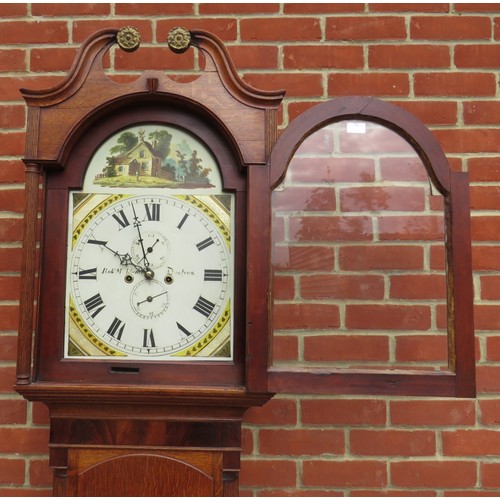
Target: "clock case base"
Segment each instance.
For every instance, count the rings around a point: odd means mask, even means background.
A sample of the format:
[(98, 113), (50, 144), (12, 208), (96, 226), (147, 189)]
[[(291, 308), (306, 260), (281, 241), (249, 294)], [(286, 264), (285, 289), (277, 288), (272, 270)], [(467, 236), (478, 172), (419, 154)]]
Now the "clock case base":
[(241, 444), (241, 425), (246, 408), (263, 405), (273, 394), (249, 394), (243, 389), (213, 388), (209, 391), (190, 388), (143, 388), (135, 390), (130, 385), (97, 392), (94, 387), (69, 384), (40, 384), (15, 387), (28, 400), (44, 402), (48, 406), (50, 418), (49, 466), (54, 470), (53, 496), (238, 496)]

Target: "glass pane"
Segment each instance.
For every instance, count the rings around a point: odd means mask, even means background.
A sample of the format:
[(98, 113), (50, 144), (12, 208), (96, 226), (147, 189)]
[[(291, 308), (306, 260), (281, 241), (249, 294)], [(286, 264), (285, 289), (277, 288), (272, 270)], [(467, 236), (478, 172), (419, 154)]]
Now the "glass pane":
[(432, 185), (422, 162), (410, 144), (393, 131), (379, 124), (361, 121), (341, 121), (318, 130), (304, 141), (290, 162), (286, 177), (273, 193), (272, 201), (273, 219), (273, 366), (282, 368), (315, 367), (369, 369), (417, 369), (446, 370), (448, 365), (444, 223), (444, 199)]

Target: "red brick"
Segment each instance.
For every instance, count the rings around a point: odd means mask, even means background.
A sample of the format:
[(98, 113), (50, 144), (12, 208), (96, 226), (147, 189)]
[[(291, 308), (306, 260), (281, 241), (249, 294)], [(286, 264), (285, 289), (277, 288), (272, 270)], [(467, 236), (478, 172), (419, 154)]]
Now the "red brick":
[(321, 425), (371, 425), (382, 426), (386, 424), (386, 402), (382, 400), (372, 399), (303, 399), (301, 402), (301, 411), (302, 421), (304, 424)]
[(330, 460), (316, 461), (311, 460), (303, 462), (303, 468), (302, 481), (305, 486), (325, 486), (348, 487), (352, 486), (361, 487), (384, 487), (387, 483), (387, 466), (385, 462), (372, 460), (350, 460), (334, 461)]
[(20, 241), (22, 238), (22, 228), (23, 226), (22, 219), (15, 219), (10, 218), (6, 219), (0, 219), (0, 240), (6, 242)]
[(431, 241), (440, 240), (444, 241), (444, 224), (443, 217), (435, 216), (385, 216), (379, 218), (379, 226), (380, 240), (394, 240), (409, 241), (413, 240), (422, 241)]
[(334, 254), (332, 248), (312, 246), (292, 246), (288, 247), (273, 247), (273, 264), (275, 268), (284, 270), (307, 271), (332, 271), (334, 264)]
[(500, 194), (500, 186), (471, 186), (470, 190), (471, 202), (471, 208), (474, 210), (500, 210), (500, 207), (498, 202)]
[(424, 166), (420, 158), (415, 157), (401, 158), (388, 158), (380, 158), (380, 167), (382, 180), (391, 181), (401, 181), (405, 182), (414, 181), (419, 181), (428, 182), (428, 176)]
[(319, 18), (306, 17), (302, 18), (296, 17), (291, 18), (287, 17), (277, 16), (275, 17), (260, 17), (240, 20), (240, 35), (242, 41), (287, 41), (319, 41), (321, 37), (321, 27)]
[(20, 49), (8, 50), (3, 49), (0, 53), (0, 66), (3, 71), (23, 71), (26, 69), (25, 56), (26, 55), (25, 51)]
[(49, 433), (48, 429), (30, 428), (14, 428), (0, 428), (0, 453), (7, 453), (34, 454), (44, 454), (48, 453), (48, 443)]
[(499, 12), (499, 8), (498, 3), (458, 3), (453, 6), (455, 12), (485, 12)]
[(448, 68), (450, 64), (450, 53), (449, 48), (445, 46), (425, 45), (376, 45), (369, 47), (368, 58), (368, 63), (370, 68), (388, 68), (403, 69), (426, 68)]
[(371, 241), (373, 228), (371, 218), (367, 216), (352, 216), (330, 217), (326, 216), (318, 217), (315, 216), (311, 217), (294, 217), (290, 219), (290, 238), (295, 241), (308, 242)]
[(406, 26), (404, 17), (386, 16), (356, 16), (354, 17), (346, 16), (334, 17), (327, 18), (326, 29), (326, 36), (327, 40), (344, 40), (348, 41), (355, 40), (400, 40), (406, 38)]
[(344, 454), (345, 449), (344, 436), (344, 430), (326, 430), (322, 429), (318, 430), (302, 429), (285, 430), (279, 429), (264, 429), (259, 431), (259, 451), (261, 455), (289, 455), (296, 456), (326, 454)]
[(477, 73), (465, 72), (441, 73), (428, 72), (414, 74), (414, 86), (415, 96), (458, 96), (462, 97), (471, 96), (494, 96), (496, 92), (495, 73)]
[(351, 329), (386, 330), (428, 330), (430, 327), (430, 307), (426, 306), (386, 305), (372, 305), (366, 304), (358, 305), (348, 304), (346, 307), (346, 327)]
[(321, 304), (305, 304), (296, 303), (292, 304), (275, 304), (274, 309), (273, 324), (275, 329), (319, 329), (338, 328), (340, 324), (339, 309), (337, 305)]
[(139, 16), (148, 15), (152, 15), (156, 16), (163, 15), (189, 15), (194, 14), (194, 4), (181, 2), (177, 3), (144, 3), (117, 3), (115, 6), (115, 11), (117, 15), (135, 15)]
[(500, 488), (500, 463), (480, 463), (480, 471), (482, 480), (482, 484), (483, 488)]
[(264, 406), (251, 408), (245, 413), (244, 422), (249, 424), (266, 425), (295, 425), (297, 422), (297, 402), (292, 399), (277, 396), (269, 401)]
[(25, 468), (25, 464), (24, 460), (20, 459), (2, 458), (0, 461), (0, 482), (2, 486), (13, 485), (20, 485), (24, 484)]
[(30, 90), (35, 90), (46, 89), (61, 83), (61, 76), (31, 76), (0, 77), (0, 87), (2, 90), (2, 101), (20, 101), (22, 98), (19, 88), (26, 88)]
[(21, 248), (0, 248), (0, 272), (4, 272), (7, 271), (12, 272), (16, 272), (20, 271), (21, 265)]
[(18, 319), (19, 309), (17, 305), (0, 305), (0, 331), (3, 330), (7, 331), (12, 330), (16, 330), (18, 325)]
[(295, 296), (295, 281), (293, 276), (288, 276), (274, 275), (273, 280), (273, 294), (274, 300), (292, 300)]
[(500, 131), (495, 129), (473, 128), (475, 129), (443, 130), (434, 130), (433, 132), (444, 151), (448, 153), (500, 153)]
[(498, 426), (500, 423), (500, 399), (480, 399), (479, 402), (479, 420), (481, 424), (485, 425)]
[(296, 463), (290, 460), (242, 460), (240, 478), (241, 483), (247, 486), (272, 487), (291, 487), (296, 485)]
[(66, 21), (38, 21), (34, 22), (20, 21), (11, 21), (7, 22), (0, 22), (0, 44), (27, 44), (58, 43), (68, 42), (68, 27)]
[(140, 47), (137, 51), (130, 53), (119, 51), (115, 54), (115, 68), (118, 70), (164, 70), (168, 68), (169, 71), (178, 70), (189, 70), (194, 68), (194, 51), (188, 51), (183, 54), (175, 54), (167, 47)]
[(409, 75), (405, 73), (398, 73), (365, 72), (361, 73), (337, 73), (328, 75), (328, 96), (364, 95), (385, 96), (407, 96), (410, 90)]
[(345, 69), (362, 69), (364, 65), (364, 61), (363, 48), (355, 46), (332, 46), (328, 45), (320, 46), (316, 45), (306, 46), (302, 45), (300, 46), (285, 46), (283, 54), (283, 64), (285, 69), (295, 69), (299, 70), (315, 68), (324, 69), (324, 68)]
[(254, 451), (254, 439), (252, 430), (247, 428), (243, 428), (241, 435), (241, 449), (242, 447), (241, 454), (244, 455), (251, 455)]
[(127, 19), (112, 18), (110, 17), (105, 19), (78, 19), (73, 21), (73, 36), (74, 42), (79, 43), (83, 42), (88, 37), (100, 29), (111, 28), (121, 29), (125, 26), (133, 26), (139, 30), (141, 37), (141, 43), (148, 43), (152, 41), (152, 28), (150, 20), (125, 18)]
[(56, 16), (61, 17), (65, 16), (92, 15), (104, 16), (110, 14), (110, 4), (94, 3), (85, 4), (83, 3), (34, 3), (32, 7), (32, 16)]
[(19, 298), (20, 288), (20, 276), (0, 276), (0, 300), (16, 300)]
[(48, 460), (31, 460), (29, 467), (30, 485), (35, 487), (48, 486), (52, 486), (53, 478), (53, 473), (49, 466)]
[(0, 486), (0, 496), (5, 497), (48, 497), (52, 496), (52, 488), (32, 488), (22, 487), (8, 488), (10, 487), (2, 488)]
[(250, 14), (273, 13), (278, 13), (280, 7), (279, 3), (245, 3), (203, 3), (199, 4), (199, 13), (203, 15), (206, 14), (210, 15), (217, 14)]
[(32, 48), (30, 55), (30, 71), (63, 71), (67, 72), (70, 68), (77, 52), (75, 48), (65, 47), (60, 47), (56, 48)]
[(415, 275), (396, 275), (390, 277), (390, 297), (400, 299), (429, 300), (446, 298), (446, 277), (443, 275)]
[(457, 68), (498, 68), (499, 64), (500, 51), (497, 45), (459, 45), (455, 46), (454, 51), (455, 56), (454, 59)]
[(0, 151), (2, 151), (2, 154), (8, 156), (19, 156), (23, 155), (24, 151), (25, 141), (25, 137), (24, 133), (16, 132), (5, 132), (0, 135)]
[(394, 246), (382, 245), (372, 246), (344, 246), (340, 248), (339, 259), (340, 269), (353, 271), (366, 270), (418, 270), (423, 268), (423, 248), (419, 246), (396, 245)]
[(18, 212), (22, 213), (24, 210), (24, 190), (20, 189), (6, 189), (0, 191), (0, 210), (12, 212)]
[[(24, 127), (25, 123), (25, 111), (24, 106), (12, 105), (8, 105), (4, 106), (0, 106), (0, 128), (20, 128)], [(0, 169), (7, 168), (9, 168), (9, 161), (2, 161), (0, 164)], [(15, 164), (14, 162), (10, 162), (11, 166)], [(0, 181), (3, 179), (0, 173)], [(24, 172), (24, 167), (20, 165)], [(19, 178), (23, 178), (20, 175)]]
[[(4, 367), (0, 367), (0, 392), (8, 393), (10, 394), (14, 385), (16, 381), (16, 371), (14, 366), (6, 366)], [(0, 454), (1, 452), (1, 443), (0, 445)]]
[(49, 425), (50, 421), (48, 408), (45, 404), (38, 402), (32, 402), (32, 418), (33, 424), (38, 426), (43, 425)]
[[(14, 400), (10, 399), (0, 399), (0, 424), (5, 425), (22, 424), (26, 424), (27, 410), (27, 403), (25, 400), (17, 399)], [(7, 358), (1, 357), (3, 361)]]
[(273, 194), (273, 211), (334, 211), (336, 208), (335, 191), (333, 188), (307, 187), (294, 187), (290, 186), (281, 191), (275, 191)]
[(500, 276), (486, 275), (480, 277), (481, 300), (500, 300)]
[(362, 275), (358, 276), (350, 275), (311, 275), (309, 276), (302, 276), (300, 280), (300, 294), (302, 298), (307, 299), (377, 299), (383, 299), (384, 295), (384, 280), (383, 276), (366, 276)]
[(280, 361), (294, 361), (298, 360), (298, 355), (299, 351), (298, 344), (298, 340), (297, 336), (293, 335), (274, 335), (272, 341), (272, 359), (274, 363)]
[(475, 487), (477, 480), (477, 466), (476, 462), (470, 461), (418, 461), (413, 460), (409, 461), (392, 462), (390, 466), (391, 480), (392, 484), (397, 487), (440, 488), (450, 487), (457, 488)]
[(488, 361), (500, 361), (500, 337), (486, 337), (486, 354), (485, 356)]
[(0, 18), (13, 17), (19, 17), (27, 15), (27, 4), (13, 3), (8, 3), (2, 2), (0, 5)]
[(283, 4), (285, 14), (307, 14), (336, 13), (362, 12), (365, 6), (360, 3), (288, 3)]
[(244, 81), (252, 87), (262, 90), (269, 90), (273, 91), (281, 89), (286, 89), (287, 94), (293, 95), (295, 97), (305, 97), (316, 96), (322, 93), (323, 86), (322, 75), (315, 73), (307, 73), (303, 72), (297, 73), (267, 73), (246, 73), (242, 75)]
[(491, 241), (495, 242), (500, 240), (500, 216), (471, 216), (471, 227), (472, 239), (475, 241)]
[(475, 408), (474, 401), (470, 400), (409, 400), (405, 401), (392, 401), (389, 404), (391, 425), (416, 426), (443, 426), (474, 425), (475, 421)]
[(491, 27), (490, 18), (479, 16), (415, 16), (411, 18), (410, 29), (410, 35), (412, 39), (419, 40), (450, 40), (489, 39), (491, 36)]
[[(278, 48), (276, 47), (265, 45), (252, 45), (248, 46), (236, 45), (227, 47), (234, 63), (238, 70), (250, 69), (273, 69), (278, 67)], [(252, 4), (238, 4), (241, 5), (254, 5)]]
[[(294, 157), (291, 161), (288, 174), (294, 182), (311, 183), (318, 183), (327, 182), (332, 183), (355, 182), (372, 182), (375, 178), (375, 165), (373, 160), (368, 158), (300, 158)], [(313, 152), (317, 152), (316, 148)]]
[(399, 430), (367, 430), (351, 429), (350, 434), (350, 450), (353, 455), (398, 456), (407, 456), (411, 457), (420, 456), (434, 455), (436, 451), (435, 437), (435, 433), (431, 431), (423, 431), (411, 430), (407, 431)]
[(478, 393), (496, 393), (500, 392), (500, 367), (493, 365), (480, 365), (476, 367), (476, 385)]
[(430, 245), (430, 268), (433, 270), (440, 270), (444, 271), (445, 269), (446, 254), (444, 245)]
[(389, 336), (370, 335), (364, 336), (329, 335), (327, 336), (318, 336), (306, 337), (304, 340), (304, 361), (352, 362), (369, 361), (367, 362), (383, 361), (387, 362), (389, 359)]
[(500, 456), (500, 433), (495, 430), (455, 429), (454, 431), (442, 431), (442, 446), (444, 455), (465, 457), (466, 456)]
[(457, 103), (455, 102), (429, 101), (431, 100), (419, 101), (412, 100), (410, 101), (392, 101), (392, 103), (407, 110), (418, 118), (428, 126), (433, 125), (455, 125), (457, 122)]
[(407, 187), (386, 186), (382, 187), (366, 187), (340, 188), (340, 208), (344, 212), (383, 211), (381, 210), (394, 211), (423, 211), (425, 208), (425, 192), (423, 187)]
[[(306, 155), (310, 156), (304, 161), (314, 160), (318, 155), (327, 154), (327, 155), (331, 154), (334, 149), (334, 129), (330, 126), (324, 126), (307, 137), (304, 140), (297, 149), (295, 155), (292, 159), (289, 168), (292, 173), (304, 166), (304, 162), (297, 164), (296, 157), (298, 155), (300, 160), (300, 155)], [(320, 166), (317, 161), (310, 164), (307, 163), (308, 167), (311, 171), (309, 181), (316, 181), (316, 174), (315, 170)], [(326, 159), (321, 157), (320, 161), (324, 162)], [(313, 159), (309, 157), (313, 155)]]
[(388, 128), (378, 125), (372, 124), (368, 124), (365, 131), (361, 134), (350, 133), (345, 126), (340, 131), (340, 149), (342, 153), (365, 153), (379, 154), (390, 158), (389, 154), (394, 153), (406, 153), (416, 155), (415, 151), (411, 145), (401, 136)]
[(496, 305), (490, 305), (476, 304), (474, 310), (475, 308), (474, 320), (475, 318), (475, 326), (476, 330), (500, 330), (500, 306)]
[(481, 270), (485, 271), (490, 270), (498, 270), (498, 263), (500, 259), (500, 247), (494, 246), (478, 246), (474, 245), (472, 248), (472, 257), (473, 269), (477, 271)]
[(450, 11), (450, 3), (370, 3), (368, 6), (370, 12), (412, 12), (445, 13)]
[[(472, 101), (463, 103), (463, 108), (464, 124), (472, 124), (495, 125), (499, 123), (500, 111), (500, 103), (497, 101)], [(469, 164), (476, 165), (480, 162), (485, 164), (494, 159), (484, 158), (476, 158), (474, 161), (470, 160)]]
[(396, 339), (396, 360), (400, 362), (441, 362), (443, 366), (447, 368), (448, 360), (448, 343), (446, 333), (441, 335), (409, 336), (401, 336)]

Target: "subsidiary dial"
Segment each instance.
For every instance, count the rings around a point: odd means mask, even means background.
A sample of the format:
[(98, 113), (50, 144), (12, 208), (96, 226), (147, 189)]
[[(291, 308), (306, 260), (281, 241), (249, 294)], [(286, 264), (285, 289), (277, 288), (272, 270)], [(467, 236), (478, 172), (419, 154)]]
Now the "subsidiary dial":
[[(164, 235), (158, 231), (150, 230), (143, 230), (142, 235), (142, 243), (139, 235), (135, 238), (132, 244), (131, 251), (132, 260), (140, 266), (148, 267), (150, 269), (158, 269), (167, 263), (170, 252), (170, 243)], [(148, 266), (145, 266), (145, 261), (147, 261)]]
[(167, 311), (169, 304), (169, 299), (166, 286), (157, 280), (143, 280), (135, 286), (131, 293), (130, 300), (131, 306), (136, 315), (145, 319), (152, 319), (160, 317)]

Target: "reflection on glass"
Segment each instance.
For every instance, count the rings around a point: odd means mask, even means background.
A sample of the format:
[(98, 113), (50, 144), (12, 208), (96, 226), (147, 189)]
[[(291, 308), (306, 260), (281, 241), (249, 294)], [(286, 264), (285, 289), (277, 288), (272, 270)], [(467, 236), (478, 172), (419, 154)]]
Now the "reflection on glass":
[(285, 179), (273, 193), (273, 330), (273, 366), (375, 369), (425, 369), (442, 370), (447, 368), (447, 325), (443, 198), (431, 185), (423, 163), (409, 143), (394, 132), (378, 124), (360, 121), (343, 121), (321, 128), (303, 142), (290, 163)]

